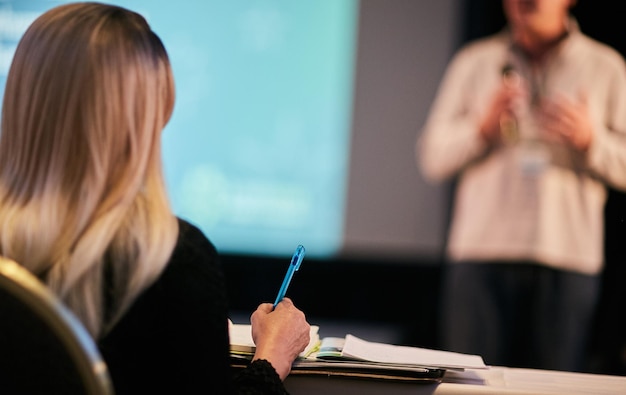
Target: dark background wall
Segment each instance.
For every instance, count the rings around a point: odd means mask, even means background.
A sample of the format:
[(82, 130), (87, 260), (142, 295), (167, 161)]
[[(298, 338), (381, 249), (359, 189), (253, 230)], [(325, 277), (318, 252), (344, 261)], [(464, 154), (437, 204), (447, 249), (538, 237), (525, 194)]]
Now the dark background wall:
[[(438, 347), (437, 329), (441, 256), (400, 255), (392, 258), (377, 256), (356, 256), (319, 261), (306, 258), (288, 293), (313, 321), (320, 319), (341, 322), (355, 321), (392, 326), (398, 334), (397, 343), (434, 348)], [(604, 287), (598, 312), (591, 350), (590, 371), (624, 375), (626, 371), (623, 353), (626, 349), (626, 328), (620, 318), (626, 308), (626, 247), (626, 194), (611, 189), (606, 209), (606, 269), (604, 275)], [(223, 259), (232, 311), (250, 312), (262, 301), (273, 301), (287, 266), (286, 260), (262, 257), (225, 255)], [(446, 42), (448, 55), (466, 41), (498, 31), (504, 24), (500, 0), (459, 0), (448, 4), (454, 5), (448, 23), (457, 23), (458, 39)], [(620, 2), (608, 0), (580, 0), (573, 10), (583, 32), (612, 46), (626, 55), (626, 28), (622, 28), (624, 14), (618, 10)], [(362, 0), (360, 21), (369, 31), (360, 33), (360, 39), (375, 40), (383, 33), (397, 44), (412, 38), (403, 36), (402, 26), (409, 27), (411, 12), (420, 12), (411, 1), (389, 0)], [(432, 98), (439, 78), (433, 78), (429, 83), (409, 87), (416, 90), (427, 89), (426, 96)], [(359, 61), (372, 55), (371, 48), (359, 43)], [(403, 59), (405, 66), (393, 70), (403, 73), (411, 73), (411, 60)], [(405, 105), (411, 99), (398, 90), (397, 106)], [(390, 29), (389, 18), (399, 17), (393, 32), (379, 30)], [(409, 103), (425, 113), (428, 103)], [(410, 123), (417, 133), (418, 125), (415, 118), (411, 118)], [(446, 231), (438, 225), (433, 228), (438, 232)], [(419, 56), (429, 56), (423, 52), (429, 48), (422, 48)], [(432, 37), (433, 46), (437, 46), (437, 37)], [(448, 199), (452, 190), (444, 190)], [(381, 211), (394, 209), (380, 207)]]

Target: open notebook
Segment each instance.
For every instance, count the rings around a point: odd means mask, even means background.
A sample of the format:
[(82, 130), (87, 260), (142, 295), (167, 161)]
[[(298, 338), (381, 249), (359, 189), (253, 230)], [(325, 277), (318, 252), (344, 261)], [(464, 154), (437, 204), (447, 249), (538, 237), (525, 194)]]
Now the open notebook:
[[(401, 346), (367, 341), (349, 334), (344, 337), (327, 337), (320, 339), (317, 326), (311, 326), (311, 341), (307, 347), (293, 364), (291, 374), (298, 374), (361, 377), (365, 378), (431, 382), (441, 380), (446, 370), (483, 369), (487, 368), (480, 356), (406, 346)], [(253, 357), (255, 347), (251, 337), (251, 325), (231, 324), (229, 328), (231, 338), (230, 351), (234, 366), (242, 366)]]

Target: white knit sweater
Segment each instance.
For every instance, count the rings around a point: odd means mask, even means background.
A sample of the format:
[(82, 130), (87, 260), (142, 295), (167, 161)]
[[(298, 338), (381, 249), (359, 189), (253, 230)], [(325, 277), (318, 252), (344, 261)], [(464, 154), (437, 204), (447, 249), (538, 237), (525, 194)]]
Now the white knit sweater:
[(535, 123), (531, 104), (523, 105), (517, 114), (520, 137), (516, 143), (487, 147), (478, 134), (478, 120), (486, 109), (491, 95), (501, 82), (502, 66), (512, 64), (525, 79), (531, 78), (527, 61), (511, 48), (508, 31), (468, 44), (454, 57), (447, 70), (416, 147), (417, 160), (425, 176), (438, 181), (459, 176), (448, 246), (449, 257), (454, 261), (475, 260), (530, 260), (557, 268), (590, 274), (597, 274), (603, 266), (604, 208), (607, 194), (606, 185), (626, 190), (626, 66), (622, 57), (614, 50), (582, 34), (573, 20), (569, 35), (548, 59), (546, 68), (534, 78), (534, 90), (543, 95), (562, 93), (574, 99), (586, 96), (595, 127), (592, 145), (586, 153), (577, 152), (557, 142), (543, 138)]

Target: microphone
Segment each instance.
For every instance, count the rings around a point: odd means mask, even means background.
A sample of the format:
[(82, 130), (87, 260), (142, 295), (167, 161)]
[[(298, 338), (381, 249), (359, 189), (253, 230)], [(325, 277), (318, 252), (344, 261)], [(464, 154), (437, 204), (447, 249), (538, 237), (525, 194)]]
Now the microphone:
[[(512, 111), (503, 111), (500, 115), (499, 121), (501, 138), (503, 142), (511, 144), (517, 141), (519, 137), (519, 133), (517, 120)], [(511, 63), (505, 63), (501, 69), (501, 73), (502, 83), (509, 88), (517, 86), (520, 82), (521, 78), (519, 74)]]
[(520, 83), (521, 78), (519, 74), (511, 63), (506, 63), (501, 70), (501, 75), (503, 83), (509, 86), (515, 86)]

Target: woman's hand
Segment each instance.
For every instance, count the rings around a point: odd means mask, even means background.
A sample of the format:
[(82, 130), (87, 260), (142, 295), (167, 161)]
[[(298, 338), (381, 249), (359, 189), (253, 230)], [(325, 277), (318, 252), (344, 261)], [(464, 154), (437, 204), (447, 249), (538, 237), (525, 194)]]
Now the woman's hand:
[(284, 380), (290, 372), (292, 363), (306, 347), (310, 340), (310, 326), (305, 317), (304, 313), (295, 306), (289, 298), (285, 298), (272, 310), (273, 305), (269, 303), (261, 304), (251, 316), (252, 336), (256, 346), (256, 350), (253, 360), (262, 359), (269, 361), (276, 370), (281, 379)]

